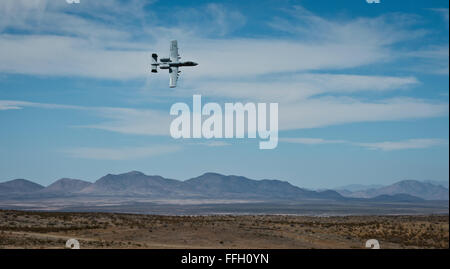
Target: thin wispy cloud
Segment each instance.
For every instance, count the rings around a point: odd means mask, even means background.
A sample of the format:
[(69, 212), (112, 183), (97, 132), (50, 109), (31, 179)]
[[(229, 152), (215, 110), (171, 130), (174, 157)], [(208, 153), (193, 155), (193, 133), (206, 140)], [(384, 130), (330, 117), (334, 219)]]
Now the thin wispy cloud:
[(116, 107), (77, 106), (75, 105), (53, 104), (33, 102), (8, 100), (0, 100), (0, 110), (19, 109), (29, 108), (52, 109), (75, 110), (90, 113), (103, 121), (87, 125), (73, 125), (66, 123), (70, 126), (80, 128), (98, 129), (126, 134), (151, 135), (169, 135), (169, 130), (170, 118), (169, 114), (158, 110), (146, 109), (139, 109)]
[(165, 154), (173, 153), (181, 150), (181, 146), (171, 145), (156, 145), (154, 146), (132, 147), (110, 148), (84, 147), (74, 148), (68, 149), (61, 151), (65, 154), (70, 157), (77, 158), (99, 160), (132, 160), (145, 158), (152, 157)]
[(280, 138), (279, 140), (282, 142), (298, 144), (312, 145), (335, 144), (344, 144), (361, 147), (372, 150), (391, 151), (399, 150), (416, 149), (423, 149), (440, 146), (448, 146), (448, 140), (432, 138), (433, 139), (410, 139), (398, 141), (369, 142), (355, 142), (343, 140), (330, 140), (318, 138), (309, 138), (299, 137), (297, 138)]
[(76, 127), (85, 128), (97, 129), (125, 134), (150, 135), (162, 135), (169, 136), (170, 117), (169, 113), (158, 110), (142, 109), (103, 107), (98, 108), (94, 108), (93, 111), (99, 117), (108, 120), (104, 120), (98, 123), (80, 126)]
[(415, 98), (393, 98), (370, 101), (347, 97), (323, 97), (309, 99), (303, 102), (298, 102), (294, 104), (287, 104), (279, 107), (279, 123), (280, 129), (285, 130), (314, 128), (351, 123), (362, 122), (397, 121), (412, 119), (418, 119), (448, 116), (449, 111), (449, 107), (447, 103), (438, 102), (438, 103)]
[(375, 150), (390, 151), (396, 150), (415, 149), (421, 149), (433, 147), (438, 146), (448, 146), (448, 141), (443, 139), (410, 139), (402, 141), (391, 141), (372, 143), (360, 143), (354, 144), (364, 147)]
[[(377, 102), (364, 102), (349, 98), (324, 97), (311, 99), (305, 101), (293, 103), (287, 103), (279, 107), (279, 130), (309, 129), (334, 125), (358, 122), (395, 121), (410, 119), (440, 117), (448, 115), (449, 111), (448, 104), (427, 102), (423, 100), (410, 98), (400, 98), (385, 100)], [(166, 111), (147, 109), (139, 109), (116, 107), (93, 107), (58, 104), (50, 104), (30, 102), (0, 100), (0, 108), (7, 109), (18, 109), (26, 107), (32, 107), (46, 109), (65, 109), (85, 111), (92, 114), (101, 119), (100, 122), (84, 125), (78, 125), (74, 127), (97, 129), (126, 134), (149, 135), (169, 135), (169, 128), (172, 116)]]
[(0, 110), (10, 110), (17, 109), (21, 109), (21, 107), (19, 106), (4, 104), (3, 105), (0, 101)]
[(447, 8), (432, 8), (429, 10), (431, 10), (438, 13), (438, 14), (442, 16), (443, 20), (447, 23), (447, 28), (449, 24), (449, 9)]
[(208, 141), (206, 142), (201, 142), (191, 144), (193, 145), (201, 145), (209, 147), (221, 147), (230, 146), (231, 144), (227, 142), (223, 141)]
[(343, 140), (329, 140), (318, 138), (309, 138), (300, 137), (296, 138), (279, 138), (280, 141), (290, 143), (300, 144), (311, 145), (330, 144), (335, 144), (348, 143), (347, 141)]
[(407, 69), (416, 72), (422, 73), (426, 73), (438, 75), (449, 75), (449, 44), (443, 45), (435, 45), (431, 46), (415, 51), (403, 53), (398, 54), (404, 57), (415, 59), (417, 62), (413, 65), (406, 68)]
[(279, 75), (269, 79), (261, 77), (246, 79), (244, 78), (239, 81), (213, 80), (203, 81), (205, 80), (192, 79), (185, 84), (189, 90), (183, 89), (176, 90), (175, 94), (187, 96), (192, 95), (192, 93), (201, 93), (205, 95), (217, 97), (227, 97), (242, 100), (256, 100), (267, 102), (276, 102), (291, 103), (307, 99), (316, 96), (326, 94), (334, 94), (349, 95), (357, 93), (398, 91), (408, 89), (421, 83), (414, 77), (372, 76), (362, 75), (332, 74), (302, 73), (302, 74)]
[(90, 109), (87, 107), (71, 105), (57, 104), (53, 104), (34, 102), (25, 101), (11, 100), (0, 100), (0, 108), (3, 108), (4, 110), (13, 109), (22, 109), (26, 107), (40, 108), (49, 109), (72, 109), (83, 110)]

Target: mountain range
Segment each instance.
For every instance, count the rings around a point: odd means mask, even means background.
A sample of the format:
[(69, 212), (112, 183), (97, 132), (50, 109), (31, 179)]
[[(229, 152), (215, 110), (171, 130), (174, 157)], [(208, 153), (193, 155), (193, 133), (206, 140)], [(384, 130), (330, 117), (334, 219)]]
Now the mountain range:
[(321, 192), (308, 190), (294, 186), (285, 181), (275, 180), (254, 180), (239, 176), (227, 176), (215, 173), (206, 173), (200, 176), (183, 181), (169, 179), (159, 176), (150, 176), (136, 171), (115, 175), (109, 174), (102, 177), (93, 183), (77, 179), (70, 179), (66, 178), (60, 179), (46, 187), (26, 180), (20, 179), (0, 183), (0, 196), (8, 197), (21, 195), (30, 197), (65, 196), (70, 195), (91, 196), (147, 197), (157, 199), (235, 199), (258, 200), (276, 200), (323, 199), (342, 199), (342, 195), (330, 190)]
[(433, 184), (429, 182), (424, 182), (413, 180), (403, 180), (387, 186), (381, 186), (362, 188), (364, 187), (359, 186), (356, 190), (342, 189), (335, 190), (345, 197), (360, 198), (374, 198), (378, 196), (384, 195), (388, 195), (405, 194), (421, 198), (425, 200), (449, 200), (449, 190), (440, 184)]
[(77, 179), (62, 178), (46, 187), (24, 179), (17, 179), (0, 183), (0, 198), (23, 197), (54, 197), (77, 196), (126, 197), (142, 197), (154, 199), (204, 199), (257, 200), (261, 201), (286, 200), (292, 201), (307, 200), (331, 200), (364, 199), (375, 201), (393, 201), (442, 200), (448, 200), (448, 189), (434, 184), (410, 180), (401, 181), (389, 186), (362, 189), (359, 187), (354, 191), (340, 189), (340, 190), (313, 191), (295, 186), (286, 181), (274, 180), (255, 180), (240, 176), (231, 175), (227, 176), (215, 173), (206, 173), (200, 176), (183, 181), (169, 179), (159, 176), (150, 176), (138, 171), (133, 171), (117, 175), (109, 174), (102, 177), (93, 183)]

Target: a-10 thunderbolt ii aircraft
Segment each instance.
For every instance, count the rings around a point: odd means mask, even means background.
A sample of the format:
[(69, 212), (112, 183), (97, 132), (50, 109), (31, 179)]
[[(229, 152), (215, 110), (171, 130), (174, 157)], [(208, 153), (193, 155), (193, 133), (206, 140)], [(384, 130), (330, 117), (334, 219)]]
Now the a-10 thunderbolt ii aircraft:
[(170, 81), (169, 86), (172, 88), (176, 87), (178, 77), (181, 72), (178, 67), (187, 66), (195, 66), (199, 64), (191, 61), (181, 62), (179, 61), (181, 57), (179, 56), (178, 51), (178, 45), (176, 40), (172, 40), (170, 48), (170, 58), (161, 58), (159, 63), (158, 60), (158, 55), (155, 53), (152, 54), (151, 72), (157, 73), (157, 68), (164, 69), (169, 69), (169, 75)]

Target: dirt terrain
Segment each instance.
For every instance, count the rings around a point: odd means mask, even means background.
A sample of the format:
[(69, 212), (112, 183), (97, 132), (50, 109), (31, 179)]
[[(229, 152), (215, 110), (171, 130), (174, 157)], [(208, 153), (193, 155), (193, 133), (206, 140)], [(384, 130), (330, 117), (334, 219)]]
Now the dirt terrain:
[(81, 248), (364, 248), (366, 240), (373, 238), (379, 240), (381, 248), (449, 248), (449, 215), (421, 216), (374, 216), (314, 217), (279, 215), (245, 215), (241, 216), (225, 215), (199, 216), (175, 216), (98, 213), (26, 212), (22, 211), (0, 210), (0, 248), (64, 248), (66, 241), (73, 237), (80, 242)]

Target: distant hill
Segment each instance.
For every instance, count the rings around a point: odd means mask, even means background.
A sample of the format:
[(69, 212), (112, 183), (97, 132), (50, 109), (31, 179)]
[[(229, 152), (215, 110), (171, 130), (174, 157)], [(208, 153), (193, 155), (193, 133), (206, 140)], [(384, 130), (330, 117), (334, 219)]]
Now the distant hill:
[(342, 186), (334, 189), (337, 190), (344, 190), (352, 192), (365, 190), (370, 189), (378, 188), (383, 187), (383, 185), (377, 184), (366, 185), (360, 184), (351, 184), (349, 185)]
[(387, 195), (406, 194), (427, 200), (449, 200), (449, 190), (442, 186), (429, 183), (412, 180), (404, 180), (388, 186), (384, 186), (379, 188), (374, 188), (352, 192), (347, 190), (336, 190), (341, 194), (347, 197), (360, 198), (372, 198), (383, 195)]
[(385, 195), (380, 195), (373, 198), (370, 198), (371, 201), (390, 202), (420, 202), (424, 200), (424, 199), (414, 196), (406, 194), (399, 194), (389, 195), (383, 194)]
[(66, 194), (75, 193), (80, 191), (86, 188), (91, 185), (92, 185), (92, 183), (77, 179), (63, 178), (56, 181), (50, 185), (40, 191), (40, 192), (45, 193), (49, 193), (58, 194), (56, 193)]
[(334, 191), (317, 192), (304, 189), (294, 186), (285, 181), (275, 180), (254, 180), (239, 176), (227, 176), (215, 173), (206, 173), (201, 176), (184, 181), (183, 186), (192, 193), (197, 193), (205, 196), (219, 198), (236, 198), (247, 199), (251, 198), (260, 199), (339, 199), (343, 198), (341, 195)]
[(179, 187), (181, 182), (176, 180), (164, 178), (160, 176), (149, 176), (137, 171), (130, 172), (116, 175), (109, 174), (100, 178), (93, 184), (80, 191), (81, 194), (102, 195), (143, 195), (155, 197), (171, 197), (179, 193), (180, 189)]
[(422, 182), (429, 183), (435, 185), (441, 186), (447, 188), (448, 190), (449, 186), (449, 181), (439, 181), (427, 180)]
[(44, 186), (38, 184), (28, 180), (24, 179), (13, 179), (15, 180), (8, 181), (1, 183), (0, 184), (0, 194), (22, 193), (29, 193), (33, 192), (38, 191), (44, 188)]

